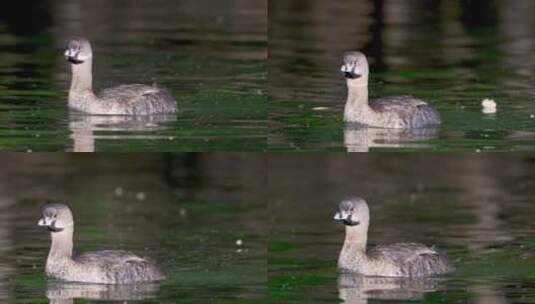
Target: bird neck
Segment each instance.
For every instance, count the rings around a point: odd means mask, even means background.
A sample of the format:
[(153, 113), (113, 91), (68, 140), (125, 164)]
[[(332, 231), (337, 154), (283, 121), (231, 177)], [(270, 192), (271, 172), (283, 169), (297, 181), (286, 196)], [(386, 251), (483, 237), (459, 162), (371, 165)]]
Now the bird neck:
[(78, 64), (71, 64), (72, 70), (72, 78), (71, 83), (70, 92), (83, 93), (88, 92), (86, 91), (92, 92), (92, 59), (90, 58), (82, 63)]
[(372, 111), (368, 101), (368, 89), (367, 78), (365, 79), (348, 79), (347, 81), (348, 93), (344, 111), (344, 121), (357, 121), (361, 117), (365, 117), (369, 116)]
[(66, 228), (60, 232), (51, 232), (51, 246), (48, 258), (49, 261), (64, 259), (71, 259), (73, 250), (73, 230), (74, 230), (72, 226)]
[(362, 223), (356, 226), (346, 226), (345, 230), (346, 230), (344, 243), (344, 247), (351, 248), (351, 251), (355, 251), (366, 252), (367, 240), (368, 224)]
[(367, 225), (361, 225), (355, 226), (346, 226), (346, 231), (344, 243), (338, 259), (338, 268), (343, 269), (349, 270), (358, 267), (369, 260), (366, 253), (367, 235)]

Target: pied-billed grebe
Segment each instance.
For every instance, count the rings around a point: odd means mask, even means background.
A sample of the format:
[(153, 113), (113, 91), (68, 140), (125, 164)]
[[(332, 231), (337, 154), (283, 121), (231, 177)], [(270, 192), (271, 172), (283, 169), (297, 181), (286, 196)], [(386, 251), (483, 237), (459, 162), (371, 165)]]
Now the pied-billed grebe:
[(368, 97), (368, 83), (369, 69), (367, 60), (364, 54), (357, 52), (349, 52), (344, 55), (344, 64), (341, 69), (345, 76), (348, 89), (348, 94), (344, 112), (344, 121), (350, 123), (357, 123), (369, 126), (388, 128), (419, 128), (431, 125), (439, 125), (441, 121), (438, 111), (424, 101), (414, 97), (405, 95), (401, 96), (390, 96), (382, 98), (369, 102)]
[(64, 204), (47, 204), (41, 209), (42, 216), (37, 225), (47, 227), (51, 235), (51, 246), (46, 263), (45, 272), (49, 277), (65, 281), (110, 284), (128, 284), (142, 282), (159, 281), (165, 278), (154, 263), (145, 258), (140, 257), (129, 252), (120, 250), (107, 250), (87, 253), (73, 256), (73, 240), (74, 222), (71, 210)]
[(421, 277), (437, 275), (449, 272), (454, 269), (446, 255), (422, 244), (414, 243), (398, 243), (390, 245), (377, 246), (367, 250), (367, 237), (369, 222), (369, 209), (366, 201), (358, 197), (342, 201), (339, 205), (337, 212), (333, 218), (344, 223), (346, 227), (344, 244), (339, 256), (338, 265), (338, 270), (343, 273), (357, 273), (368, 276), (401, 277)]
[(143, 115), (163, 113), (173, 113), (177, 112), (176, 102), (170, 94), (165, 90), (157, 86), (150, 86), (139, 84), (122, 85), (115, 87), (102, 90), (98, 96), (93, 93), (92, 84), (92, 50), (91, 45), (87, 39), (83, 38), (77, 38), (70, 40), (64, 54), (67, 60), (71, 63), (72, 69), (72, 76), (71, 85), (69, 93), (69, 107), (76, 110), (92, 114), (125, 115)]

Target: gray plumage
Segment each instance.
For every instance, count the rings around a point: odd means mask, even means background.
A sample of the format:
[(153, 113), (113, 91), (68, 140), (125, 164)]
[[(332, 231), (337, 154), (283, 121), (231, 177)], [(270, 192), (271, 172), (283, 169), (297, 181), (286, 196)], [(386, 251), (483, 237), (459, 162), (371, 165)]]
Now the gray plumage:
[(407, 277), (422, 277), (445, 273), (449, 272), (451, 267), (450, 263), (446, 254), (439, 252), (434, 249), (418, 243), (394, 243), (396, 244), (383, 245), (379, 245), (371, 248), (367, 251), (367, 255), (372, 259), (379, 260), (387, 260), (394, 264), (399, 266), (400, 276)]
[(369, 102), (368, 97), (368, 85), (369, 69), (367, 60), (364, 54), (357, 52), (349, 52), (344, 55), (344, 64), (341, 69), (344, 73), (347, 79), (348, 95), (344, 111), (344, 121), (351, 123), (357, 123), (369, 126), (389, 128), (421, 128), (427, 126), (440, 124), (441, 120), (439, 112), (425, 101), (408, 95), (392, 96), (382, 98)]
[(440, 115), (436, 109), (424, 101), (409, 95), (401, 95), (397, 96), (389, 96), (374, 100), (370, 103), (370, 107), (375, 111), (379, 113), (396, 113), (396, 115), (392, 116), (392, 120), (397, 120), (397, 123), (404, 128), (419, 128), (431, 125), (437, 125), (441, 123)]
[(141, 84), (131, 84), (129, 85), (122, 85), (115, 87), (102, 90), (98, 95), (99, 102), (109, 104), (106, 108), (111, 109), (118, 108), (114, 111), (119, 112), (123, 111), (124, 114), (138, 115), (160, 113), (172, 113), (176, 112), (176, 105), (174, 100), (168, 91), (155, 85), (153, 86), (149, 86)]
[(43, 207), (42, 216), (38, 223), (39, 226), (45, 227), (50, 231), (52, 242), (45, 268), (46, 274), (52, 278), (65, 281), (110, 284), (128, 284), (163, 280), (165, 277), (154, 263), (148, 259), (123, 250), (109, 250), (90, 252), (79, 255), (73, 255), (73, 239), (74, 223), (71, 211), (65, 204), (48, 204)]
[(107, 282), (124, 283), (156, 281), (163, 279), (163, 276), (153, 262), (147, 259), (123, 250), (102, 250), (104, 251), (88, 252), (73, 257), (73, 260), (78, 263), (86, 265), (92, 265), (101, 269), (102, 276)]
[(369, 224), (369, 209), (366, 201), (359, 197), (355, 197), (340, 202), (334, 219), (343, 222), (346, 226), (346, 234), (343, 246), (339, 256), (338, 265), (338, 270), (343, 273), (357, 273), (372, 276), (399, 277), (423, 277), (443, 274), (455, 270), (446, 254), (442, 253), (431, 247), (416, 243), (399, 243), (388, 245), (382, 245), (367, 249), (367, 235)]
[(94, 95), (92, 85), (92, 60), (93, 54), (90, 42), (84, 38), (77, 38), (70, 41), (65, 52), (66, 59), (71, 63), (72, 71), (72, 77), (71, 86), (69, 92), (69, 106), (76, 110), (92, 114), (125, 115), (143, 115), (169, 113), (173, 113), (177, 112), (176, 102), (170, 94), (165, 90), (155, 85), (151, 86), (139, 84), (122, 85), (115, 87), (102, 90), (99, 94)]

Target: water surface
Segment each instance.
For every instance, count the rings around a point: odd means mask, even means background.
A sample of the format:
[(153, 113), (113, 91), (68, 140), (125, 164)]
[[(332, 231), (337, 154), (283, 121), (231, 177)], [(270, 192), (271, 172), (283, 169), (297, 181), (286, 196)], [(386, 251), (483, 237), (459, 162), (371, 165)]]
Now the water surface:
[[(0, 303), (70, 303), (65, 301), (73, 299), (89, 301), (102, 300), (122, 303), (127, 300), (140, 300), (151, 303), (225, 303), (251, 303), (266, 298), (265, 206), (263, 185), (265, 181), (263, 157), (243, 154), (127, 155), (89, 157), (64, 154), (46, 155), (38, 153), (29, 155), (3, 153), (0, 161), (3, 168), (0, 177)], [(71, 207), (75, 220), (74, 246), (76, 252), (110, 249), (125, 249), (157, 260), (168, 277), (160, 284), (143, 284), (127, 286), (64, 283), (45, 278), (44, 267), (50, 243), (48, 232), (36, 225), (40, 215), (40, 207), (47, 200), (65, 202)]]
[[(348, 303), (405, 303), (409, 301), (428, 303), (535, 303), (535, 268), (533, 215), (535, 211), (535, 161), (532, 157), (519, 155), (434, 156), (424, 155), (412, 156), (332, 155), (275, 155), (270, 158), (269, 197), (270, 232), (268, 244), (268, 292), (274, 303), (339, 303), (342, 298)], [(344, 234), (344, 226), (332, 220), (339, 200), (354, 195), (364, 197), (370, 205), (371, 219), (368, 239), (369, 245), (408, 241), (420, 242), (447, 251), (458, 270), (446, 276), (422, 280), (371, 278), (337, 275), (336, 265)]]
[[(126, 1), (74, 1), (64, 3), (44, 1), (17, 1), (12, 8), (0, 14), (0, 150), (39, 151), (176, 151), (236, 150), (257, 151), (266, 149), (266, 98), (265, 94), (267, 45), (267, 25), (266, 2), (259, 0), (192, 1), (188, 0)], [(63, 50), (68, 38), (77, 35), (86, 36), (92, 41), (94, 53), (94, 90), (127, 83), (156, 83), (167, 88), (177, 101), (179, 113), (170, 119), (151, 118), (151, 122), (131, 125), (128, 117), (82, 116), (71, 113), (67, 108), (67, 93), (70, 82), (70, 67), (63, 57)]]
[[(292, 0), (288, 1), (269, 1), (269, 91), (270, 149), (274, 151), (474, 151), (532, 151), (535, 146), (535, 76), (533, 72), (535, 59), (535, 25), (531, 13), (535, 7), (533, 1), (443, 1), (349, 1)], [(352, 128), (345, 129), (342, 120), (343, 107), (346, 99), (345, 81), (340, 71), (342, 53), (351, 50), (360, 50), (366, 54), (371, 65), (370, 84), (370, 98), (376, 98), (391, 95), (409, 94), (428, 100), (441, 112), (444, 123), (436, 133), (418, 136), (385, 130), (359, 129), (356, 135)], [(498, 104), (498, 113), (488, 115), (481, 112), (481, 101), (486, 98), (494, 99)]]

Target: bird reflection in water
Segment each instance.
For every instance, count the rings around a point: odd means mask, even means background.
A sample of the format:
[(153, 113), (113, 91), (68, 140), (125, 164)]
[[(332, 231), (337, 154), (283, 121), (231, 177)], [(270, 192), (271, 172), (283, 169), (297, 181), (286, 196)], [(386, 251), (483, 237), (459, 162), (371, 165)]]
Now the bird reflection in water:
[(49, 300), (49, 304), (73, 304), (75, 299), (106, 301), (122, 301), (120, 302), (147, 300), (154, 298), (159, 289), (158, 283), (142, 284), (122, 284), (120, 285), (79, 283), (52, 281), (47, 284), (46, 296)]
[(151, 140), (158, 139), (168, 139), (167, 136), (153, 134), (156, 131), (161, 131), (167, 129), (166, 124), (169, 125), (177, 119), (176, 114), (140, 115), (89, 115), (76, 112), (72, 112), (69, 116), (69, 127), (73, 141), (72, 152), (95, 152), (95, 139), (120, 139), (120, 137), (132, 139), (147, 139)]
[(423, 278), (379, 277), (369, 277), (356, 274), (338, 274), (338, 281), (339, 298), (346, 303), (353, 304), (368, 303), (368, 299), (393, 300), (421, 300), (425, 293), (435, 291), (439, 288), (440, 282), (445, 279), (430, 277)]
[(348, 152), (368, 152), (372, 148), (417, 148), (421, 149), (429, 146), (424, 142), (438, 137), (439, 131), (438, 127), (415, 128), (407, 129), (381, 128), (370, 127), (354, 124), (347, 124), (344, 129), (344, 145)]

